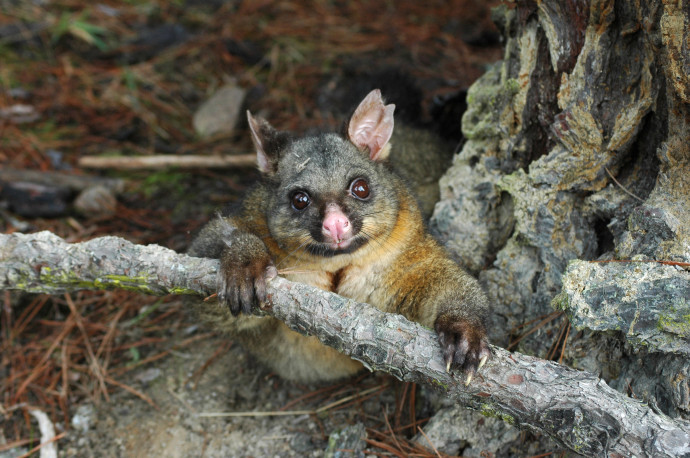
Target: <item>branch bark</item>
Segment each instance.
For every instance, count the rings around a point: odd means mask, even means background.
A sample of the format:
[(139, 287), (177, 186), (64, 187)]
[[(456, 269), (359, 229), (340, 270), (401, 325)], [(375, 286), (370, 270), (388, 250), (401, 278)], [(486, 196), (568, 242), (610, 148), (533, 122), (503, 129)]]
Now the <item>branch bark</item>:
[[(320, 340), (361, 361), (371, 369), (387, 372), (402, 380), (434, 386), (458, 403), (491, 416), (497, 416), (516, 426), (546, 434), (567, 448), (585, 455), (610, 456), (690, 456), (690, 423), (672, 419), (614, 390), (593, 374), (572, 369), (555, 363), (493, 347), (493, 357), (468, 387), (464, 387), (462, 374), (446, 374), (435, 333), (398, 315), (383, 313), (372, 307), (305, 285), (277, 278), (269, 286), (269, 298), (265, 307), (256, 313), (268, 313), (282, 320), (298, 332), (316, 335)], [(206, 296), (214, 292), (218, 260), (190, 257), (156, 245), (140, 246), (116, 237), (104, 237), (71, 245), (49, 231), (36, 234), (0, 234), (0, 289), (13, 289), (51, 294), (83, 289), (123, 288), (146, 294), (194, 294)]]

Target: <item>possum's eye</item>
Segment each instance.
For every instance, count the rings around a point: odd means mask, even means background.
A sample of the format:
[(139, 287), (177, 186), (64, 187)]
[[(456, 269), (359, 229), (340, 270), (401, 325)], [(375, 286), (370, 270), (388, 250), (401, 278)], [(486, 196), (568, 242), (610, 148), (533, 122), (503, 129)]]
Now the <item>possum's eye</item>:
[(353, 196), (361, 200), (364, 200), (368, 198), (370, 194), (369, 186), (366, 180), (360, 178), (353, 181), (350, 186), (350, 191)]
[(299, 191), (294, 193), (292, 197), (292, 207), (297, 210), (303, 210), (308, 206), (311, 201), (309, 195), (304, 192)]

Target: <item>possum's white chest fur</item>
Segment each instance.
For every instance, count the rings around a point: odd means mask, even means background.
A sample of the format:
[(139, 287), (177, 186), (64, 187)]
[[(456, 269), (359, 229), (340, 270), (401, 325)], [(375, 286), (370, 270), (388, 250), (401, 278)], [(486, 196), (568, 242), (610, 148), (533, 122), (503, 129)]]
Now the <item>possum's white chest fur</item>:
[(382, 295), (381, 281), (385, 273), (383, 270), (384, 266), (377, 263), (375, 265), (353, 266), (343, 271), (342, 276), (335, 292), (343, 296), (362, 302), (370, 303), (378, 308), (382, 308), (381, 300), (378, 296)]
[[(388, 252), (388, 254), (377, 258), (370, 256), (356, 258), (328, 259), (317, 265), (295, 267), (298, 272), (287, 275), (288, 279), (312, 285), (324, 290), (331, 291), (359, 302), (369, 303), (383, 311), (389, 311), (388, 303), (390, 299), (388, 290), (385, 286), (388, 276), (388, 270), (394, 262), (392, 258), (396, 256), (396, 252)], [(351, 262), (342, 262), (346, 260)]]

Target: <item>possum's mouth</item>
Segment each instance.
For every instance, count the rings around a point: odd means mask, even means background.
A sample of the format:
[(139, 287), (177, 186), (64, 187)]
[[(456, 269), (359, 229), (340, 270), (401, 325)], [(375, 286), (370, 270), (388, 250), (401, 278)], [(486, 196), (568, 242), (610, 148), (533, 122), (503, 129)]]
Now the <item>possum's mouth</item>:
[(318, 256), (327, 257), (331, 257), (343, 254), (348, 254), (352, 253), (367, 243), (367, 238), (354, 236), (338, 242), (316, 242), (310, 243), (305, 247), (309, 253)]
[(340, 250), (345, 249), (350, 246), (353, 240), (353, 238), (347, 238), (349, 239), (341, 240), (340, 240), (336, 242), (327, 243), (328, 247), (334, 250)]

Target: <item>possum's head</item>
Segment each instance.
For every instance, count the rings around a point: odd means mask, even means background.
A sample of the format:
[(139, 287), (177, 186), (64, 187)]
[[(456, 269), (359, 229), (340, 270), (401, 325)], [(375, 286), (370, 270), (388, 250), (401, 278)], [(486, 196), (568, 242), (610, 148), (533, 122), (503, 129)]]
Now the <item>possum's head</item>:
[(397, 219), (399, 203), (397, 188), (399, 181), (387, 165), (386, 159), (390, 150), (389, 142), (393, 129), (393, 117), (394, 105), (384, 105), (379, 90), (373, 90), (358, 106), (347, 125), (343, 135), (331, 133), (295, 138), (286, 133), (274, 130), (267, 121), (248, 116), (259, 167), (267, 182), (270, 202), (266, 216), (272, 237), (285, 251), (328, 257), (352, 253), (390, 232)]

